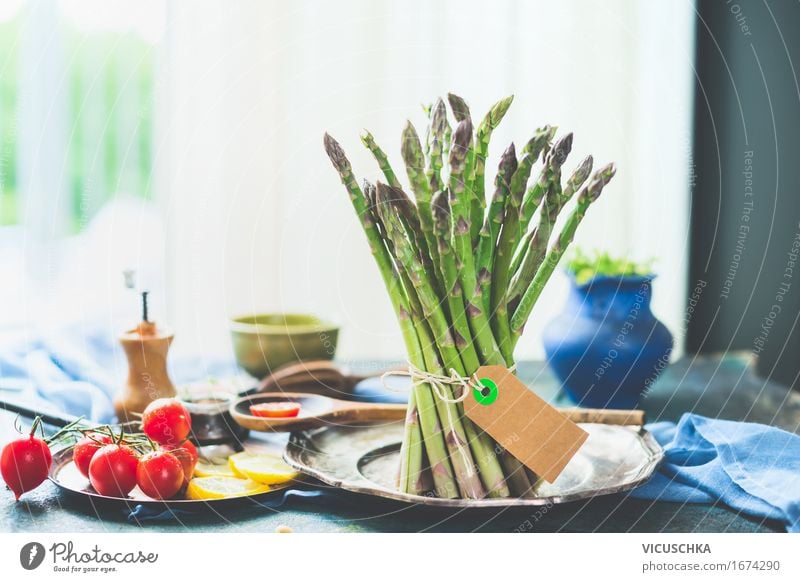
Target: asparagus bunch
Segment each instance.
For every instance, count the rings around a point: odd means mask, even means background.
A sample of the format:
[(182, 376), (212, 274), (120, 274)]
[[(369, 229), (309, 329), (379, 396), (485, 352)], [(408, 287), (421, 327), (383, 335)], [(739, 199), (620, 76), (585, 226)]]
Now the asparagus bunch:
[[(475, 131), (467, 103), (456, 94), (447, 95), (455, 125), (451, 125), (444, 100), (439, 99), (426, 110), (429, 120), (424, 147), (411, 121), (403, 128), (401, 151), (413, 199), (406, 193), (387, 156), (368, 131), (360, 139), (376, 160), (385, 182), (358, 184), (345, 153), (337, 141), (325, 133), (324, 147), (352, 201), (393, 304), (412, 367), (437, 376), (470, 376), (483, 364), (513, 365), (513, 351), (538, 298), (574, 236), (590, 205), (595, 202), (616, 171), (612, 163), (591, 174), (593, 161), (591, 155), (579, 163), (562, 188), (561, 173), (572, 146), (572, 133), (554, 141), (556, 129), (548, 125), (537, 130), (518, 155), (513, 143), (503, 152), (488, 201), (484, 176), (491, 135), (506, 114), (514, 97), (504, 98), (492, 106)], [(460, 387), (426, 378), (429, 382), (416, 384), (410, 398), (401, 453), (399, 488), (406, 493), (469, 498), (525, 496), (533, 493), (536, 477), (463, 415)], [(559, 218), (574, 197), (577, 201), (558, 231)]]

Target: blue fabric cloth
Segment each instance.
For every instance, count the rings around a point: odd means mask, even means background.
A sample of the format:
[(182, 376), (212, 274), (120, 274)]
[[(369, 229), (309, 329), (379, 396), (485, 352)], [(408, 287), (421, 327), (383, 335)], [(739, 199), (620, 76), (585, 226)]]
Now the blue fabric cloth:
[[(100, 324), (93, 325), (79, 324), (54, 331), (38, 332), (28, 330), (3, 333), (0, 337), (0, 397), (21, 401), (40, 409), (61, 411), (96, 422), (112, 422), (114, 418), (113, 399), (123, 382), (127, 369), (125, 357), (118, 343), (116, 334)], [(178, 384), (214, 377), (232, 376), (239, 372), (232, 358), (171, 356), (169, 360), (169, 373), (174, 382)]]
[[(249, 511), (253, 510), (255, 504), (260, 508), (275, 510), (286, 510), (305, 503), (315, 504), (321, 507), (330, 507), (333, 502), (341, 503), (341, 498), (337, 498), (336, 494), (328, 490), (312, 490), (288, 489), (271, 496), (263, 497), (247, 506)], [(127, 521), (131, 523), (166, 522), (187, 520), (208, 515), (205, 506), (201, 505), (196, 510), (176, 509), (165, 509), (155, 508), (143, 505), (137, 505), (127, 515)]]
[(720, 501), (733, 509), (751, 516), (783, 521), (790, 532), (800, 532), (800, 436), (767, 425), (713, 419), (687, 413), (677, 423), (655, 423), (647, 427), (664, 448), (665, 457), (656, 474), (645, 484), (632, 492), (631, 496), (646, 499), (686, 503), (711, 503)]

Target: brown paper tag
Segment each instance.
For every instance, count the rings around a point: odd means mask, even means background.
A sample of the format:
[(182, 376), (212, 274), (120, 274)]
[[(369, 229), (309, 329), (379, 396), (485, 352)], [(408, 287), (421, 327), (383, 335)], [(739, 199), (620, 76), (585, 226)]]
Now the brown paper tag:
[(463, 402), (465, 415), (510, 453), (539, 476), (552, 484), (588, 437), (588, 433), (531, 391), (507, 369), (501, 366), (481, 366), (475, 374), (484, 386), (483, 390), (475, 389)]

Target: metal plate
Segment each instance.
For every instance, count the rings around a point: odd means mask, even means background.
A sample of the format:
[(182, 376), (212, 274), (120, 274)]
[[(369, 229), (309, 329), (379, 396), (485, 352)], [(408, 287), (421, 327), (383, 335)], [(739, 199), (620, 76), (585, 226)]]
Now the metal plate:
[(402, 423), (383, 424), (354, 427), (332, 427), (293, 433), (283, 457), (290, 465), (328, 484), (355, 492), (429, 506), (474, 508), (545, 505), (562, 503), (629, 490), (643, 483), (652, 475), (663, 456), (663, 451), (651, 434), (642, 428), (580, 423), (581, 427), (589, 433), (588, 439), (555, 482), (541, 484), (536, 498), (488, 499), (475, 500), (439, 498), (406, 494), (396, 489), (400, 442), (403, 430)]
[(223, 504), (228, 505), (236, 501), (257, 500), (265, 498), (290, 486), (291, 482), (272, 486), (269, 491), (255, 495), (203, 500), (179, 499), (157, 500), (147, 496), (137, 487), (126, 497), (119, 497), (105, 496), (98, 493), (92, 488), (87, 478), (82, 475), (73, 461), (73, 448), (71, 446), (60, 450), (53, 454), (53, 460), (49, 475), (50, 480), (60, 489), (68, 493), (82, 497), (92, 502), (107, 503), (118, 503), (130, 506), (141, 505), (189, 509), (192, 507)]

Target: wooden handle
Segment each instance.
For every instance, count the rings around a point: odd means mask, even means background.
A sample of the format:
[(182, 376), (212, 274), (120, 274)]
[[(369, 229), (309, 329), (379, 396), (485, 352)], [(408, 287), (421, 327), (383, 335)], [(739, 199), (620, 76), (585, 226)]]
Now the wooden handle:
[[(405, 419), (406, 404), (382, 404), (342, 401), (337, 401), (331, 416), (340, 422), (394, 421)], [(586, 409), (574, 408), (563, 408), (559, 410), (566, 415), (572, 421), (578, 423), (590, 423), (623, 426), (643, 426), (645, 422), (645, 412), (640, 410)]]
[(645, 412), (641, 410), (588, 409), (575, 408), (560, 408), (559, 410), (574, 422), (592, 423), (625, 426), (643, 426), (645, 423)]
[(406, 414), (407, 404), (381, 404), (361, 402), (340, 401), (336, 401), (334, 409), (330, 414), (331, 418), (339, 422), (359, 422), (382, 421), (390, 421), (403, 420)]

